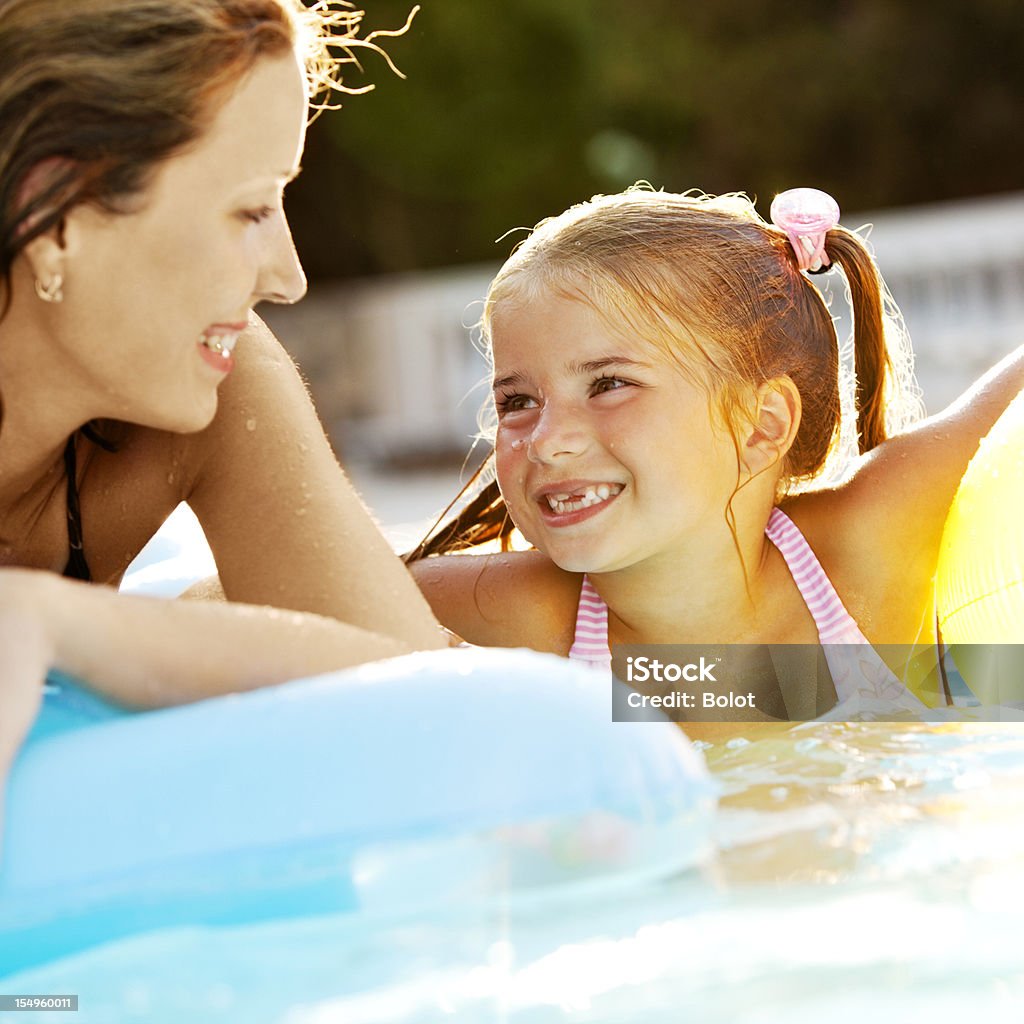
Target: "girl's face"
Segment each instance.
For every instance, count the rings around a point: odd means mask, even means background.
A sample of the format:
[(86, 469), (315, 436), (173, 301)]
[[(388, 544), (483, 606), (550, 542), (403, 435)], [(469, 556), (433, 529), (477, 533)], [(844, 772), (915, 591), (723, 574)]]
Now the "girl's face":
[(672, 558), (719, 538), (724, 527), (724, 510), (737, 485), (737, 456), (732, 437), (712, 421), (707, 394), (684, 376), (676, 364), (652, 343), (613, 332), (587, 303), (546, 292), (539, 299), (499, 305), (491, 321), (494, 357), (494, 397), (498, 414), (496, 449), (498, 482), (512, 516), (524, 536), (566, 571), (613, 572), (654, 559)]
[(85, 203), (69, 212), (63, 236), (64, 303), (50, 308), (59, 320), (53, 333), (69, 390), (89, 395), (95, 406), (89, 413), (176, 431), (199, 430), (210, 422), (216, 410), (217, 389), (235, 362), (231, 351), (255, 304), (262, 300), (294, 302), (305, 292), (305, 282), (282, 206), (283, 187), (295, 176), (304, 142), (307, 100), (304, 74), (295, 56), (262, 58), (218, 111), (211, 125), (193, 146), (159, 166), (146, 192), (131, 202), (129, 213), (111, 214)]

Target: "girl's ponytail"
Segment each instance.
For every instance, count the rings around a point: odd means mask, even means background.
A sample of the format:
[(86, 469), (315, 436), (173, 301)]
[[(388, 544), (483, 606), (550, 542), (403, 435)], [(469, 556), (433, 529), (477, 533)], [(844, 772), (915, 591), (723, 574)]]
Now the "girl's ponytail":
[(489, 482), (450, 522), (444, 523), (445, 517), (477, 486), (489, 469), (494, 457), (492, 452), (455, 498), (438, 517), (421, 543), (402, 558), (406, 565), (433, 555), (449, 554), (493, 541), (499, 541), (501, 550), (509, 550), (511, 534), (515, 528), (496, 482)]
[(857, 418), (858, 450), (863, 454), (873, 449), (887, 438), (887, 397), (894, 372), (893, 363), (888, 349), (883, 314), (883, 285), (875, 263), (863, 242), (857, 235), (842, 228), (829, 230), (826, 239), (826, 253), (832, 261), (841, 265), (848, 282), (854, 329), (854, 364), (856, 380), (855, 403)]

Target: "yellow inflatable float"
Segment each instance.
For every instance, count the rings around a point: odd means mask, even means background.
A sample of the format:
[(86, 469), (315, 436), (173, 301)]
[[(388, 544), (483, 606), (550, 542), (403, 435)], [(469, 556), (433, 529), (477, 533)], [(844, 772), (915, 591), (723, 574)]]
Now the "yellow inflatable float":
[[(1024, 392), (1015, 399), (981, 443), (962, 480), (951, 507), (943, 535), (936, 578), (936, 601), (942, 640), (953, 648), (953, 657), (963, 677), (985, 704), (1024, 700), (1024, 577), (1024, 529), (1021, 524), (1024, 507)], [(1020, 644), (1019, 648), (994, 648), (983, 645)]]

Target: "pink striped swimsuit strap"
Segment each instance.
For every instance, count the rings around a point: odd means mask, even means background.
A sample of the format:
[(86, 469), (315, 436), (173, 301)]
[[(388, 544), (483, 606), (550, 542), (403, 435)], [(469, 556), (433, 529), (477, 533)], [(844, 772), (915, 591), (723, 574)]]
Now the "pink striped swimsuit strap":
[(584, 575), (577, 612), (574, 641), (568, 655), (570, 659), (594, 663), (610, 664), (611, 658), (608, 642), (608, 608), (590, 582), (588, 577)]
[(817, 627), (820, 643), (867, 643), (855, 621), (846, 609), (817, 558), (799, 529), (786, 514), (775, 507), (770, 516), (765, 534), (781, 553)]

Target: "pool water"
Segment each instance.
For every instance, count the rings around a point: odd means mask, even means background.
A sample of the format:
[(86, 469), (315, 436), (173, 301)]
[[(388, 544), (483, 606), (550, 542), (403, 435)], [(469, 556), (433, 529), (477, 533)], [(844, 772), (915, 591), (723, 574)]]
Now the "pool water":
[(1018, 1022), (1024, 1018), (1024, 725), (894, 725), (815, 722), (787, 729), (772, 727), (709, 743), (704, 753), (723, 790), (716, 828), (717, 852), (708, 863), (667, 881), (616, 888), (567, 888), (542, 894), (501, 890), (471, 909), (415, 914), (342, 915), (229, 929), (170, 929), (112, 943), (8, 978), (0, 986), (5, 993), (79, 994), (78, 1014), (35, 1013), (35, 1022), (274, 1022), (278, 1024), (398, 1024), (402, 1022), (561, 1022), (747, 1024), (774, 1022)]

